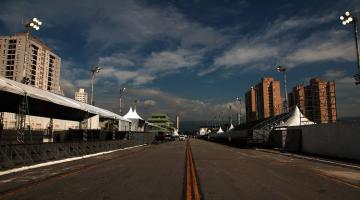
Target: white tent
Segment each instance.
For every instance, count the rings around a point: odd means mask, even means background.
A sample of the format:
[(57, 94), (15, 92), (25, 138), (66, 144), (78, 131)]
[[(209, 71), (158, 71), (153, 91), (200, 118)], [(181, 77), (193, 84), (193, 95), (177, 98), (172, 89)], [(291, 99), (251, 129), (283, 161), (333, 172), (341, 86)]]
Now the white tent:
[(129, 119), (138, 119), (142, 120), (144, 119), (140, 117), (136, 111), (136, 109), (132, 109), (132, 108), (131, 106), (127, 114), (123, 116), (124, 118)]
[(220, 125), (219, 131), (218, 129), (217, 134), (219, 134), (224, 133), (224, 132), (221, 127)]
[(287, 118), (281, 121), (279, 125), (275, 126), (277, 127), (281, 127), (296, 126), (308, 125), (317, 124), (311, 121), (302, 114), (300, 110), (296, 105), (292, 112), (290, 116)]
[(179, 136), (178, 129), (175, 129), (173, 133), (172, 132), (172, 136), (177, 137)]
[(228, 130), (230, 130), (234, 129), (234, 127), (232, 123), (231, 124)]
[(145, 123), (143, 119), (137, 114), (136, 109), (133, 110), (131, 106), (128, 112), (124, 117), (125, 118), (129, 120), (131, 120), (131, 131), (144, 131), (145, 127)]
[(136, 111), (136, 107), (133, 111), (133, 114), (136, 119), (140, 119), (142, 120), (144, 119), (140, 117)]

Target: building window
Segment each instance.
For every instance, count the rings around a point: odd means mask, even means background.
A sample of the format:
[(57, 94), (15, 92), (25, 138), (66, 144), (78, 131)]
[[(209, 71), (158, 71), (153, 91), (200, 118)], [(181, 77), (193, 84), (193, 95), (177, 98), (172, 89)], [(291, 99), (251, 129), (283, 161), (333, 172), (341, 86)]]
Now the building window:
[(14, 66), (6, 66), (6, 70), (14, 70)]
[(7, 63), (7, 65), (14, 65), (14, 60), (8, 60)]
[(8, 54), (15, 54), (15, 50), (8, 50)]
[(8, 60), (12, 60), (15, 59), (15, 55), (8, 55), (7, 58)]
[(9, 44), (8, 47), (8, 49), (16, 49), (16, 44)]

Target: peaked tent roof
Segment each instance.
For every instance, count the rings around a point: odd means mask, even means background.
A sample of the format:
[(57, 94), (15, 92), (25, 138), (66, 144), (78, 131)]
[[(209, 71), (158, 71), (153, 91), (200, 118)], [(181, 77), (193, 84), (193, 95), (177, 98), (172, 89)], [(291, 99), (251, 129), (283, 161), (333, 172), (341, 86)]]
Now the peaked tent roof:
[(230, 130), (234, 129), (234, 127), (232, 123), (231, 124), (228, 130)]
[(300, 110), (296, 105), (295, 108), (293, 110), (291, 115), (286, 119), (280, 122), (280, 124), (276, 127), (283, 126), (297, 126), (306, 125), (317, 124), (311, 121), (302, 114)]
[(224, 133), (224, 132), (221, 127), (221, 125), (219, 129), (217, 132), (218, 134), (223, 133)]
[(123, 116), (125, 117), (123, 118), (130, 119), (139, 119), (144, 120), (137, 114), (136, 109), (133, 110), (131, 106), (127, 114)]
[(135, 119), (139, 119), (143, 120), (144, 119), (140, 117), (136, 111), (136, 107), (133, 112), (135, 117), (137, 118)]

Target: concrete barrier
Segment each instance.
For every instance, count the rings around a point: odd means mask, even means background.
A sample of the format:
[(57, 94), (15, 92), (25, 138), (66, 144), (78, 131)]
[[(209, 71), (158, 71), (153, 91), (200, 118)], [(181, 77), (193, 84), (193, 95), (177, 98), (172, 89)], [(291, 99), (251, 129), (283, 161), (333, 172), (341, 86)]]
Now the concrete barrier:
[(291, 131), (291, 129), (301, 129), (301, 151), (304, 153), (314, 154), (324, 156), (328, 156), (337, 158), (346, 159), (356, 160), (360, 161), (360, 124), (349, 124), (336, 123), (332, 124), (321, 124), (305, 126), (297, 127), (291, 127), (287, 128)]

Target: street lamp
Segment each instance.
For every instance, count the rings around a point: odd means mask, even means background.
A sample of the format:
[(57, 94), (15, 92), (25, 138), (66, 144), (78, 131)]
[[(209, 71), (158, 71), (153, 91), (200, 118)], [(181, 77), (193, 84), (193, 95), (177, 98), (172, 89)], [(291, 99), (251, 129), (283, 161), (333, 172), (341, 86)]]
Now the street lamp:
[(119, 112), (121, 116), (122, 114), (122, 95), (126, 89), (125, 86), (124, 88), (120, 88), (120, 92), (119, 105), (120, 107)]
[(288, 112), (288, 100), (287, 85), (287, 80), (286, 73), (287, 69), (285, 67), (279, 66), (278, 65), (277, 70), (278, 72), (283, 73), (284, 77), (284, 91), (285, 95), (284, 106), (284, 111), (287, 112)]
[(343, 14), (345, 15), (340, 16), (340, 20), (341, 20), (343, 25), (352, 24), (353, 24), (353, 28), (355, 43), (356, 54), (357, 62), (358, 73), (354, 75), (356, 85), (360, 84), (360, 70), (359, 53), (358, 45), (357, 32), (357, 17), (353, 15), (350, 11), (347, 11)]
[(94, 105), (94, 100), (93, 102), (94, 98), (93, 100), (94, 96), (94, 88), (95, 74), (100, 72), (101, 68), (98, 66), (90, 70), (92, 74), (92, 78), (91, 89), (91, 105)]
[(42, 25), (42, 22), (37, 19), (38, 18), (34, 18), (32, 19), (27, 21), (24, 25), (26, 29), (26, 35), (25, 48), (25, 52), (23, 70), (23, 77), (21, 81), (24, 84), (28, 84), (30, 83), (30, 79), (26, 76), (26, 71), (27, 53), (27, 49), (29, 36), (31, 29), (39, 30), (41, 25)]
[(239, 101), (239, 112), (237, 114), (237, 120), (239, 126), (241, 123), (241, 98), (240, 97), (236, 97), (235, 99), (238, 103)]

